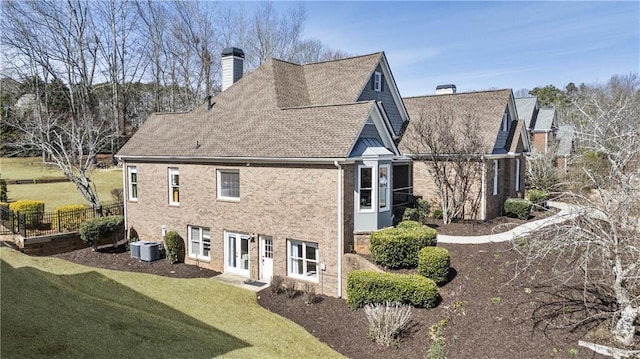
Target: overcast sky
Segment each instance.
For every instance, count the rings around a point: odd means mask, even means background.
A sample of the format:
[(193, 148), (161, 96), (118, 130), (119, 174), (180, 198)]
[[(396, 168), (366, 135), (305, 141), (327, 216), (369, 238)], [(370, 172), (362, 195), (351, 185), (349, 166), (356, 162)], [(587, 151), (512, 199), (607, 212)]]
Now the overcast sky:
[[(578, 84), (604, 82), (614, 75), (640, 71), (640, 2), (591, 2), (587, 1), (555, 2), (512, 1), (496, 2), (477, 1), (471, 2), (441, 2), (431, 1), (409, 2), (340, 2), (310, 1), (304, 3), (307, 13), (304, 36), (321, 39), (331, 47), (356, 55), (385, 51), (402, 96), (432, 94), (438, 84), (456, 84), (459, 92), (495, 88), (530, 89), (551, 84), (563, 89), (570, 81)], [(277, 3), (278, 7), (292, 4)]]

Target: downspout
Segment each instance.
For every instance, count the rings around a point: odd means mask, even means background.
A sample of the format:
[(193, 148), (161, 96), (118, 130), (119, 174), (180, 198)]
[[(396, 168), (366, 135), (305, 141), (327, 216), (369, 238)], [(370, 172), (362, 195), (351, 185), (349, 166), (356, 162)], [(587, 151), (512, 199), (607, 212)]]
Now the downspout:
[(482, 167), (481, 184), (481, 220), (486, 220), (486, 162), (484, 156), (481, 156)]
[(123, 161), (123, 169), (122, 173), (123, 183), (123, 194), (124, 192), (123, 201), (123, 206), (124, 228), (124, 233), (125, 239), (128, 239), (128, 227), (127, 204), (127, 199), (129, 195), (128, 190), (126, 179), (127, 173), (127, 168), (126, 163), (127, 162)]
[(342, 168), (336, 159), (333, 164), (338, 168), (337, 185), (337, 205), (338, 213), (337, 217), (338, 221), (337, 228), (338, 232), (337, 236), (338, 250), (338, 259), (337, 263), (338, 267), (338, 298), (342, 298), (342, 253), (343, 249), (342, 216), (343, 218), (342, 211), (343, 211), (342, 204), (343, 195), (342, 192)]

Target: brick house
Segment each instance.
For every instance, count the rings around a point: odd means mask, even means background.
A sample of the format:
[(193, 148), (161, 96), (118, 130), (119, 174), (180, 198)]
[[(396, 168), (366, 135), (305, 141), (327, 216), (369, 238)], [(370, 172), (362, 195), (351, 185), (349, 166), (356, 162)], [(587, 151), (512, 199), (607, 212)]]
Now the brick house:
[(223, 50), (223, 91), (192, 112), (152, 114), (116, 155), (124, 167), (126, 228), (135, 231), (142, 240), (161, 240), (166, 231), (175, 231), (185, 240), (186, 262), (256, 280), (268, 281), (275, 274), (313, 285), (317, 292), (338, 297), (345, 294), (344, 253), (354, 251), (354, 233), (376, 230), (393, 224), (393, 206), (402, 195), (411, 192), (410, 159), (400, 154), (396, 142), (409, 119), (384, 53), (302, 65), (272, 59), (242, 78), (243, 51), (235, 48)]
[(413, 159), (413, 193), (438, 204), (437, 189), (427, 163), (431, 158), (425, 147), (419, 145), (420, 137), (417, 133), (421, 122), (426, 121), (437, 124), (443, 116), (449, 116), (453, 127), (453, 133), (458, 141), (465, 141), (465, 121), (473, 121), (479, 134), (479, 147), (474, 162), (480, 167), (471, 191), (473, 200), (465, 209), (465, 218), (485, 220), (502, 215), (504, 201), (508, 198), (522, 198), (524, 194), (525, 154), (529, 151), (529, 142), (524, 123), (518, 119), (513, 93), (511, 89), (462, 93), (457, 93), (454, 85), (438, 86), (436, 95), (404, 98), (404, 102), (411, 119), (400, 145), (401, 152)]
[(526, 127), (529, 134), (533, 153), (539, 153), (543, 154), (554, 153), (556, 150), (558, 140), (557, 136), (559, 127), (555, 107), (540, 107), (536, 97), (523, 97), (521, 98), (516, 98), (515, 102), (518, 114), (520, 120), (524, 121)]

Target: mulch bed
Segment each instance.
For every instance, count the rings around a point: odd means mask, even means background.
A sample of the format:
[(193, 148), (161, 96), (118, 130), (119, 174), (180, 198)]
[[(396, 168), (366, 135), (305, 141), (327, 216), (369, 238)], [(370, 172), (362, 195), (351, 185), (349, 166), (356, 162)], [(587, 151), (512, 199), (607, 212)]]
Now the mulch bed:
[[(441, 300), (437, 307), (432, 309), (413, 309), (410, 328), (397, 344), (390, 347), (380, 347), (368, 337), (368, 323), (363, 310), (351, 311), (343, 299), (321, 296), (312, 304), (306, 304), (301, 294), (290, 300), (284, 293), (275, 294), (268, 288), (258, 293), (258, 303), (267, 309), (297, 323), (320, 340), (349, 358), (424, 358), (431, 344), (429, 327), (446, 320), (441, 332), (445, 339), (445, 353), (447, 358), (605, 358), (577, 345), (578, 340), (585, 337), (588, 328), (580, 328), (572, 332), (568, 330), (545, 330), (541, 327), (536, 327), (533, 315), (542, 298), (542, 291), (538, 290), (536, 281), (526, 275), (515, 278), (516, 268), (515, 263), (521, 258), (511, 248), (509, 243), (490, 243), (486, 244), (438, 244), (451, 252), (452, 279), (440, 289)], [(93, 267), (136, 272), (142, 272), (181, 278), (210, 277), (219, 274), (214, 271), (183, 264), (170, 264), (165, 260), (148, 263), (132, 258), (122, 245), (116, 248), (106, 246), (95, 252), (89, 248), (54, 256), (59, 258)], [(483, 234), (478, 230), (483, 224), (477, 224), (471, 229), (460, 224), (443, 226), (452, 230), (448, 234)], [(501, 221), (513, 223), (519, 220), (503, 219)], [(483, 226), (487, 230), (496, 224)]]
[(487, 235), (505, 232), (525, 223), (545, 218), (557, 213), (559, 211), (553, 207), (547, 210), (532, 211), (528, 220), (522, 220), (517, 218), (499, 217), (486, 221), (461, 220), (444, 225), (442, 220), (431, 219), (427, 221), (427, 225), (437, 230), (439, 234), (448, 235), (473, 236)]

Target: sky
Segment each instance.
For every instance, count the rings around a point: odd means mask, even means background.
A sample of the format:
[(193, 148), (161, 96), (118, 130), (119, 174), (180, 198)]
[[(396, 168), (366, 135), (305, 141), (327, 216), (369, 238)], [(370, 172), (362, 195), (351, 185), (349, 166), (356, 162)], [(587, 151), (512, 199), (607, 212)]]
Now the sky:
[[(309, 1), (303, 3), (307, 14), (304, 30), (304, 37), (319, 39), (331, 47), (357, 56), (384, 50), (401, 95), (410, 96), (433, 94), (438, 84), (455, 84), (459, 92), (509, 88), (515, 92), (523, 88), (529, 89), (550, 85), (563, 89), (569, 82), (593, 84), (606, 82), (613, 74), (640, 73), (640, 1), (617, 2), (571, 1), (504, 1), (498, 2), (476, 1), (450, 1), (446, 2), (426, 1), (402, 2), (375, 1), (343, 2)], [(289, 7), (292, 3), (280, 2), (277, 7)]]

